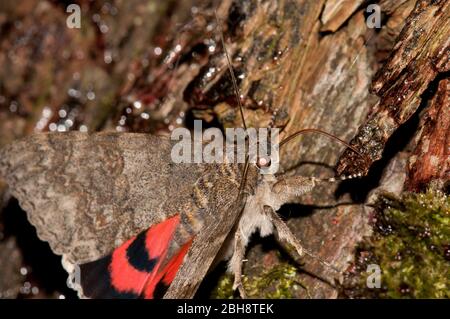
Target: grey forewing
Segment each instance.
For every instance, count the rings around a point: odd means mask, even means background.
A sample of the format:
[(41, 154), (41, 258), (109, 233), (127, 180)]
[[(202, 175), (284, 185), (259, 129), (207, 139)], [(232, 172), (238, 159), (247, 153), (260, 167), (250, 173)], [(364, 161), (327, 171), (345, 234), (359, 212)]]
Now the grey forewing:
[[(204, 165), (173, 164), (170, 158), (171, 143), (168, 139), (144, 134), (133, 134), (101, 133), (91, 135), (83, 133), (82, 132), (38, 134), (14, 143), (0, 151), (0, 174), (6, 178), (12, 195), (18, 199), (21, 206), (27, 213), (30, 221), (36, 228), (38, 236), (49, 243), (55, 253), (65, 255), (70, 262), (81, 263), (97, 259), (105, 255), (123, 242), (151, 225), (162, 221), (175, 214), (188, 212), (195, 217), (200, 213), (192, 194), (193, 185), (203, 175)], [(192, 225), (182, 225), (186, 229), (184, 237), (198, 230), (202, 223), (198, 222)]]

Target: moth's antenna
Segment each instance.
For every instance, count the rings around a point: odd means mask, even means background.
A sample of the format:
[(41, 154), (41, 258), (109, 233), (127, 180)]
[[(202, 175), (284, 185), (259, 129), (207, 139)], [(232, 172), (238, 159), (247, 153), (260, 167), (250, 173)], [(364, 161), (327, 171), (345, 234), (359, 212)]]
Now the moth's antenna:
[(232, 81), (238, 104), (242, 121), (244, 129), (246, 130), (247, 128), (244, 116), (242, 103), (241, 102), (240, 95), (241, 97), (239, 90), (235, 76), (232, 66), (230, 57), (227, 51), (224, 38), (223, 33), (221, 26), (221, 23), (216, 10), (214, 10), (215, 17), (217, 22), (217, 25), (219, 30), (221, 42), (227, 61), (228, 68), (231, 76)]
[[(244, 129), (247, 130), (247, 127), (243, 111), (243, 108), (240, 97), (241, 96), (239, 90), (235, 76), (232, 66), (230, 57), (226, 48), (226, 47), (220, 20), (217, 13), (217, 10), (214, 10), (215, 17), (220, 35), (221, 42), (227, 62), (227, 64), (231, 77), (233, 86), (236, 96), (243, 125)], [(247, 177), (249, 164), (249, 158), (247, 154), (243, 170), (241, 182), (239, 188), (238, 199), (242, 195), (243, 189), (244, 189)]]
[(312, 258), (317, 260), (318, 262), (326, 267), (330, 268), (331, 269), (337, 273), (340, 273), (340, 271), (335, 267), (318, 256), (314, 254), (308, 250), (304, 248), (303, 249), (304, 253)]
[(303, 134), (308, 133), (318, 133), (326, 136), (335, 140), (344, 145), (360, 156), (360, 157), (366, 161), (367, 159), (366, 157), (355, 148), (343, 140), (331, 134), (326, 132), (319, 129), (303, 129), (294, 133), (287, 137), (279, 143), (279, 148), (280, 148), (287, 143), (296, 137)]
[(247, 154), (243, 170), (242, 177), (239, 188), (238, 198), (242, 195), (245, 185), (247, 177), (249, 164), (249, 158), (248, 154)]
[(312, 177), (311, 179), (315, 182), (335, 182), (358, 178), (362, 177), (362, 174), (360, 173), (356, 174), (350, 175), (345, 175), (337, 177), (327, 178), (320, 178)]

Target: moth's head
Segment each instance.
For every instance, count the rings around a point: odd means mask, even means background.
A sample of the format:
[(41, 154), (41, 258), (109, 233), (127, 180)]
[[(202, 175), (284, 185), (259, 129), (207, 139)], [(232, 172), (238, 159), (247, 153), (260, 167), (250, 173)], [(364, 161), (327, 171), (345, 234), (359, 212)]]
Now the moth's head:
[(237, 170), (240, 182), (241, 191), (249, 195), (254, 195), (261, 186), (262, 185), (267, 183), (267, 181), (276, 181), (275, 173), (278, 172), (271, 173), (272, 159), (268, 156), (260, 156), (253, 159), (247, 157), (248, 163), (237, 164)]
[(273, 175), (279, 173), (279, 138), (279, 128), (268, 127), (270, 128), (258, 128), (258, 134), (257, 139), (254, 143), (256, 147), (253, 148), (254, 152), (250, 152), (249, 157), (256, 168), (261, 175)]
[(271, 174), (270, 171), (271, 159), (268, 157), (261, 158), (257, 158), (254, 162), (250, 163), (249, 162), (248, 173), (247, 179), (253, 178), (257, 181), (261, 181), (262, 180), (266, 177), (273, 178), (271, 177), (276, 175), (275, 174)]

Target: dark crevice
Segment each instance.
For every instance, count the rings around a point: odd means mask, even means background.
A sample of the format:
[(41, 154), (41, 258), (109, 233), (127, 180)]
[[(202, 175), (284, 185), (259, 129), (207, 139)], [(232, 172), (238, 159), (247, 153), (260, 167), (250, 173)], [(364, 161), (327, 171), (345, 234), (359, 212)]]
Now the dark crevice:
[[(47, 243), (40, 240), (37, 236), (35, 228), (28, 222), (26, 214), (19, 206), (17, 200), (12, 199), (3, 210), (2, 215), (2, 223), (5, 229), (5, 238), (14, 237), (23, 257), (23, 263), (29, 270), (26, 280), (39, 288), (39, 290), (44, 292), (48, 295), (53, 295), (57, 298), (57, 294), (62, 294), (67, 298), (76, 298), (76, 293), (66, 286), (67, 272), (63, 269), (60, 256), (54, 254)], [(30, 295), (24, 295), (20, 298), (26, 298)]]

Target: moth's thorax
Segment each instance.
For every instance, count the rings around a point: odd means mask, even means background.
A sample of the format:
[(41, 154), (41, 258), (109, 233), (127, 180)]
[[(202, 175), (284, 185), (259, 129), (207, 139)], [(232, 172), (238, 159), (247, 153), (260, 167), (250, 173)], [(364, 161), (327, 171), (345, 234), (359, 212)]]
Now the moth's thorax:
[(241, 233), (241, 237), (246, 245), (250, 237), (254, 232), (258, 231), (262, 237), (269, 235), (273, 232), (273, 225), (269, 218), (264, 211), (264, 206), (271, 206), (275, 211), (279, 209), (283, 203), (277, 195), (272, 190), (272, 186), (278, 181), (274, 175), (267, 174), (269, 175), (260, 175), (253, 194), (247, 197), (245, 208), (239, 222), (238, 229)]

